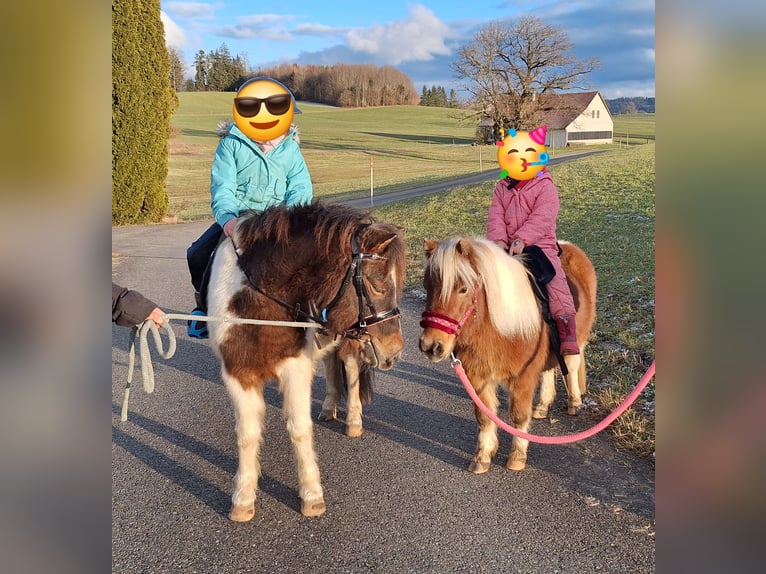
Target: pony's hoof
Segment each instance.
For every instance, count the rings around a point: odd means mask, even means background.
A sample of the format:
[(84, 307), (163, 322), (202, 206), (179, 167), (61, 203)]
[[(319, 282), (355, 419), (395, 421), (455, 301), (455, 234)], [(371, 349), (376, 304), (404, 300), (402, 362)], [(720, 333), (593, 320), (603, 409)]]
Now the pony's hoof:
[(301, 512), (303, 516), (310, 517), (314, 517), (319, 516), (325, 513), (326, 509), (325, 503), (323, 499), (317, 499), (319, 500), (305, 501), (301, 500)]
[(331, 421), (336, 419), (336, 413), (335, 409), (323, 409), (318, 416), (318, 421)]
[(520, 460), (509, 460), (506, 465), (506, 468), (513, 471), (520, 471), (525, 469), (526, 465), (526, 461)]
[(575, 416), (579, 415), (582, 410), (582, 405), (577, 405), (579, 406), (568, 406), (567, 413), (571, 416)]
[(253, 518), (255, 514), (255, 510), (254, 505), (250, 506), (233, 506), (229, 514), (229, 519), (233, 521), (240, 522), (245, 522), (249, 521)]
[(471, 473), (476, 474), (481, 474), (485, 473), (489, 470), (491, 462), (484, 462), (480, 461), (472, 460), (470, 464), (468, 469)]
[(533, 420), (534, 419), (543, 419), (547, 418), (548, 414), (548, 408), (540, 406), (534, 408), (532, 415)]
[(363, 434), (364, 430), (362, 425), (348, 425), (346, 428), (346, 436), (354, 438), (360, 437)]

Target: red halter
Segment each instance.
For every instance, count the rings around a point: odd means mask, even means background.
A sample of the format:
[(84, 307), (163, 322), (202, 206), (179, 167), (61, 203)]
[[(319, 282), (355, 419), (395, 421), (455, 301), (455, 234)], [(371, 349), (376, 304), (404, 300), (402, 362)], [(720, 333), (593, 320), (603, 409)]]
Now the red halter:
[(442, 331), (448, 334), (459, 334), (462, 328), (475, 309), (475, 304), (471, 304), (466, 310), (462, 318), (458, 321), (448, 316), (435, 312), (426, 310), (422, 314), (422, 318), (419, 325), (423, 328), (434, 328)]

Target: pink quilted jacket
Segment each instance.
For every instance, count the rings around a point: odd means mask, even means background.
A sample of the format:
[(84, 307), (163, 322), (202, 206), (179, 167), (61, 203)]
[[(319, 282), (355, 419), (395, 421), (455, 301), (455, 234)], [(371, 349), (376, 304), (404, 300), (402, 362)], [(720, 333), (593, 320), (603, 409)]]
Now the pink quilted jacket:
[(509, 189), (507, 179), (500, 180), (495, 187), (488, 213), (487, 238), (494, 241), (504, 242), (506, 250), (514, 239), (519, 238), (527, 245), (533, 244), (550, 253), (556, 253), (556, 224), (559, 208), (559, 199), (556, 187), (548, 171), (543, 171), (541, 176), (521, 182), (514, 188)]

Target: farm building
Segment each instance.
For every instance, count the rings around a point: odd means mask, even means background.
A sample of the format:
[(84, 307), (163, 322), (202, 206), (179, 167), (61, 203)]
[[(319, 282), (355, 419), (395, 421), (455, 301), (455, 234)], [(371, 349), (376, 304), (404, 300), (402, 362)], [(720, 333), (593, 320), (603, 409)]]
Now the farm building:
[(542, 124), (547, 125), (547, 133), (545, 145), (552, 148), (561, 147), (571, 144), (599, 144), (612, 143), (614, 126), (612, 117), (606, 104), (599, 92), (592, 92), (557, 94), (542, 97), (544, 114)]
[[(542, 107), (542, 120), (538, 123), (547, 125), (546, 146), (551, 148), (564, 147), (571, 144), (599, 144), (612, 143), (614, 126), (612, 117), (606, 104), (599, 92), (592, 92), (557, 94), (539, 96)], [(493, 142), (497, 134), (494, 133), (494, 122), (486, 117), (478, 126), (486, 143)]]

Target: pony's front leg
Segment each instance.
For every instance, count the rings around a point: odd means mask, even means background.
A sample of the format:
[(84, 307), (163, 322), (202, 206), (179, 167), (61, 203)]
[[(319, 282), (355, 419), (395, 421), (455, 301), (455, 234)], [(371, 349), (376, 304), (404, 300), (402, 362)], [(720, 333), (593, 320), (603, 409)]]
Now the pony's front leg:
[(581, 349), (581, 354), (564, 356), (564, 360), (569, 373), (564, 377), (568, 395), (568, 414), (573, 416), (578, 414), (582, 406), (582, 399), (583, 385), (584, 381), (580, 382), (581, 366), (584, 362), (583, 353), (584, 349)]
[(326, 509), (317, 461), (313, 443), (313, 427), (310, 410), (311, 404), (311, 387), (313, 372), (311, 360), (305, 357), (299, 357), (285, 361), (278, 371), (280, 388), (284, 396), (283, 408), (288, 433), (291, 440), (296, 458), (299, 483), (299, 495), (301, 499), (301, 514), (310, 517), (322, 515)]
[[(509, 416), (515, 428), (525, 433), (528, 431), (532, 416), (532, 406), (535, 389), (539, 375), (530, 375), (526, 373), (509, 387)], [(519, 471), (526, 467), (528, 446), (529, 441), (514, 435), (512, 439), (511, 452), (505, 467), (510, 470)]]
[(536, 419), (543, 419), (547, 417), (550, 408), (555, 398), (556, 391), (555, 388), (555, 369), (549, 369), (542, 372), (540, 385), (539, 400), (534, 409), (532, 416)]
[(259, 453), (262, 439), (265, 416), (265, 405), (262, 386), (258, 385), (244, 389), (237, 378), (230, 375), (222, 368), (222, 376), (232, 401), (235, 415), (235, 427), (238, 450), (238, 469), (234, 477), (234, 486), (232, 496), (232, 506), (229, 517), (232, 521), (250, 521), (255, 513), (255, 504), (258, 480), (260, 473)]
[(347, 406), (346, 429), (346, 435), (350, 437), (358, 437), (363, 434), (362, 411), (362, 405), (360, 397), (360, 372), (359, 363), (356, 357), (350, 356), (342, 362), (345, 369), (347, 385)]
[[(492, 458), (497, 451), (499, 444), (496, 424), (474, 404), (475, 415), (478, 426), (477, 450), (469, 466), (469, 471), (475, 474), (482, 474), (489, 470)], [(495, 385), (490, 383), (482, 383), (477, 393), (482, 402), (492, 413), (496, 413), (499, 402)], [(468, 377), (473, 383), (473, 379)]]

